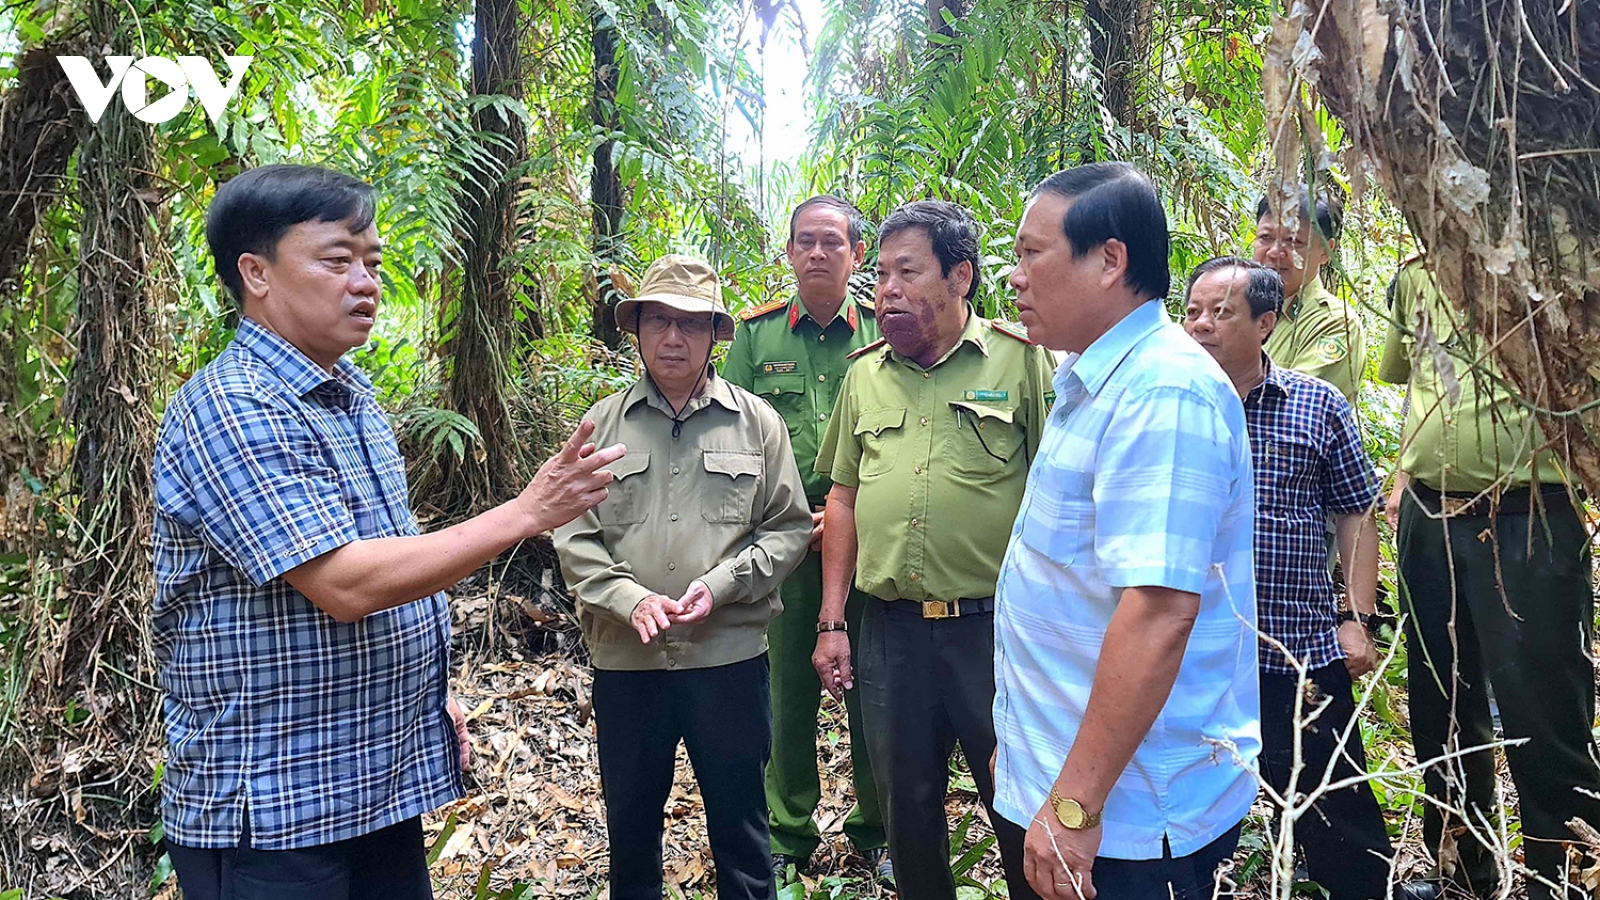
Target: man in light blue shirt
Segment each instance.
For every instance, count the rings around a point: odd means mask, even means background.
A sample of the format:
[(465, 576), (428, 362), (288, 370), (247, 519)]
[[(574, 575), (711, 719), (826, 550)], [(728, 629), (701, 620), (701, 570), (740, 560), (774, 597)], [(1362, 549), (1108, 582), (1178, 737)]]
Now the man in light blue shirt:
[(1022, 838), (1028, 883), (1046, 900), (1211, 898), (1218, 864), (1231, 858), (1258, 784), (1252, 771), (1260, 744), (1252, 543), (1252, 477), (1246, 421), (1240, 399), (1220, 367), (1169, 318), (1161, 302), (1169, 287), (1167, 221), (1151, 183), (1128, 164), (1105, 162), (1059, 172), (1038, 185), (1016, 238), (1019, 264), (1012, 278), (1021, 319), (1033, 340), (1070, 353), (1055, 375), (1056, 398), (1002, 567), (996, 606), (996, 829), (1004, 843)]

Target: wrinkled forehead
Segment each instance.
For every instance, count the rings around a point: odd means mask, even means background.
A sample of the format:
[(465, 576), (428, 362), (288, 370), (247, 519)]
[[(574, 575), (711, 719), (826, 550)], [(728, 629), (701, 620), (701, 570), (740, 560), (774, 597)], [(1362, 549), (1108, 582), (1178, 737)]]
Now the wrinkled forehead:
[(1196, 280), (1189, 292), (1189, 303), (1206, 308), (1231, 304), (1236, 305), (1246, 301), (1246, 293), (1249, 282), (1249, 273), (1241, 267), (1231, 266), (1206, 273)]

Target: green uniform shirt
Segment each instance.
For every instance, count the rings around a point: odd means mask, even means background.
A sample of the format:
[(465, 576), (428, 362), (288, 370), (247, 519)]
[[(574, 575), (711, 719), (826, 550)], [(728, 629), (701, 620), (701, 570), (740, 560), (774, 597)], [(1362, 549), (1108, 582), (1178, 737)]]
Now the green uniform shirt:
[[(628, 455), (607, 467), (615, 476), (606, 500), (554, 533), (564, 577), (576, 596), (579, 623), (596, 668), (615, 670), (683, 669), (727, 665), (765, 653), (768, 621), (782, 609), (779, 586), (805, 555), (813, 526), (783, 423), (768, 405), (713, 374), (700, 397), (690, 401), (679, 437), (673, 438), (671, 410), (647, 378), (598, 402), (584, 417), (597, 425), (592, 440), (598, 446), (625, 443)], [(629, 621), (635, 606), (651, 593), (680, 598), (693, 580), (702, 580), (713, 596), (714, 609), (704, 621), (672, 629), (643, 645)]]
[(1275, 329), (1264, 345), (1264, 350), (1275, 364), (1327, 381), (1334, 385), (1354, 406), (1367, 360), (1364, 326), (1358, 311), (1325, 289), (1318, 275), (1304, 283), (1295, 297), (1286, 300)]
[(927, 371), (896, 353), (885, 343), (865, 350), (847, 374), (817, 459), (816, 468), (842, 486), (856, 488), (856, 529), (859, 540), (856, 583), (861, 590), (884, 599), (950, 600), (993, 596), (1006, 545), (1023, 496), (1029, 466), (1038, 447), (1052, 397), (1053, 356), (1044, 348), (1024, 341), (1020, 331), (982, 319), (969, 309), (969, 321), (957, 345)]
[[(1483, 358), (1483, 343), (1453, 324), (1463, 314), (1449, 305), (1418, 257), (1404, 265), (1395, 279), (1391, 322), (1378, 375), (1387, 382), (1409, 385), (1409, 408), (1401, 439), (1400, 469), (1435, 490), (1476, 493), (1499, 482), (1512, 488), (1531, 485), (1534, 474), (1533, 450), (1547, 441), (1530, 412), (1512, 397), (1493, 358)], [(1458, 387), (1457, 401), (1451, 402), (1447, 385), (1439, 377), (1435, 354), (1422, 335), (1431, 333), (1449, 364)], [(1538, 482), (1558, 485), (1562, 480), (1561, 469), (1548, 451), (1538, 454)]]
[(808, 499), (821, 503), (833, 482), (813, 466), (821, 438), (831, 417), (839, 387), (851, 362), (848, 355), (880, 338), (873, 307), (849, 294), (831, 322), (820, 324), (811, 317), (798, 297), (786, 302), (776, 301), (743, 313), (722, 368), (722, 377), (766, 399), (785, 420)]

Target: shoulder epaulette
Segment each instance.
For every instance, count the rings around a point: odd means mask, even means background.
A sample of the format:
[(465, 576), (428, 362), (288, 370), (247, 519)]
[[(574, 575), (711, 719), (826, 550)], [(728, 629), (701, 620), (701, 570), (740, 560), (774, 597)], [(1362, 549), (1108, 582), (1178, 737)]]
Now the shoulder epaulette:
[(856, 350), (847, 355), (846, 359), (854, 359), (887, 344), (887, 338), (880, 338)]
[(739, 314), (738, 318), (743, 321), (749, 321), (786, 307), (790, 301), (782, 299), (778, 299), (746, 310)]
[(999, 320), (989, 320), (990, 327), (995, 331), (1029, 345), (1037, 345), (1027, 335), (1026, 331), (1019, 326)]
[(873, 299), (856, 298), (856, 304), (867, 313), (875, 315), (875, 309)]

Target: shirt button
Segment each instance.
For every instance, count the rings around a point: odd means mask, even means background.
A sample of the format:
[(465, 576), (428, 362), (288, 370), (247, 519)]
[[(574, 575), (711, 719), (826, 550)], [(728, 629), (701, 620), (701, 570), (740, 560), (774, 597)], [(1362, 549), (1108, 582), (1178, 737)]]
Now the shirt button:
[(819, 342), (825, 342), (826, 338), (826, 334), (819, 334), (818, 339)]
[(669, 658), (668, 663), (669, 668), (676, 668), (678, 664), (676, 658)]
[(818, 374), (818, 382), (826, 382), (826, 374)]
[(923, 375), (925, 379), (931, 378), (931, 373), (924, 371)]
[(920, 420), (920, 425), (927, 426), (929, 422), (928, 418), (922, 417)]
[(679, 517), (678, 514), (672, 513), (674, 514), (670, 514), (669, 519), (674, 522), (678, 520)]
[(671, 469), (671, 473), (675, 475), (680, 473), (680, 467), (674, 465)]
[(774, 388), (772, 392), (773, 395), (777, 395), (781, 394), (781, 388)]
[(922, 467), (918, 466), (914, 468), (914, 474), (921, 475), (923, 470)]
[(669, 563), (667, 567), (669, 571), (675, 571), (676, 566), (675, 563)]
[(826, 419), (827, 415), (826, 413), (819, 413), (818, 416), (820, 422)]
[(914, 572), (910, 574), (910, 580), (915, 581), (919, 580), (919, 574)]
[(909, 523), (911, 527), (915, 527), (919, 524), (919, 520), (916, 518), (912, 518)]

